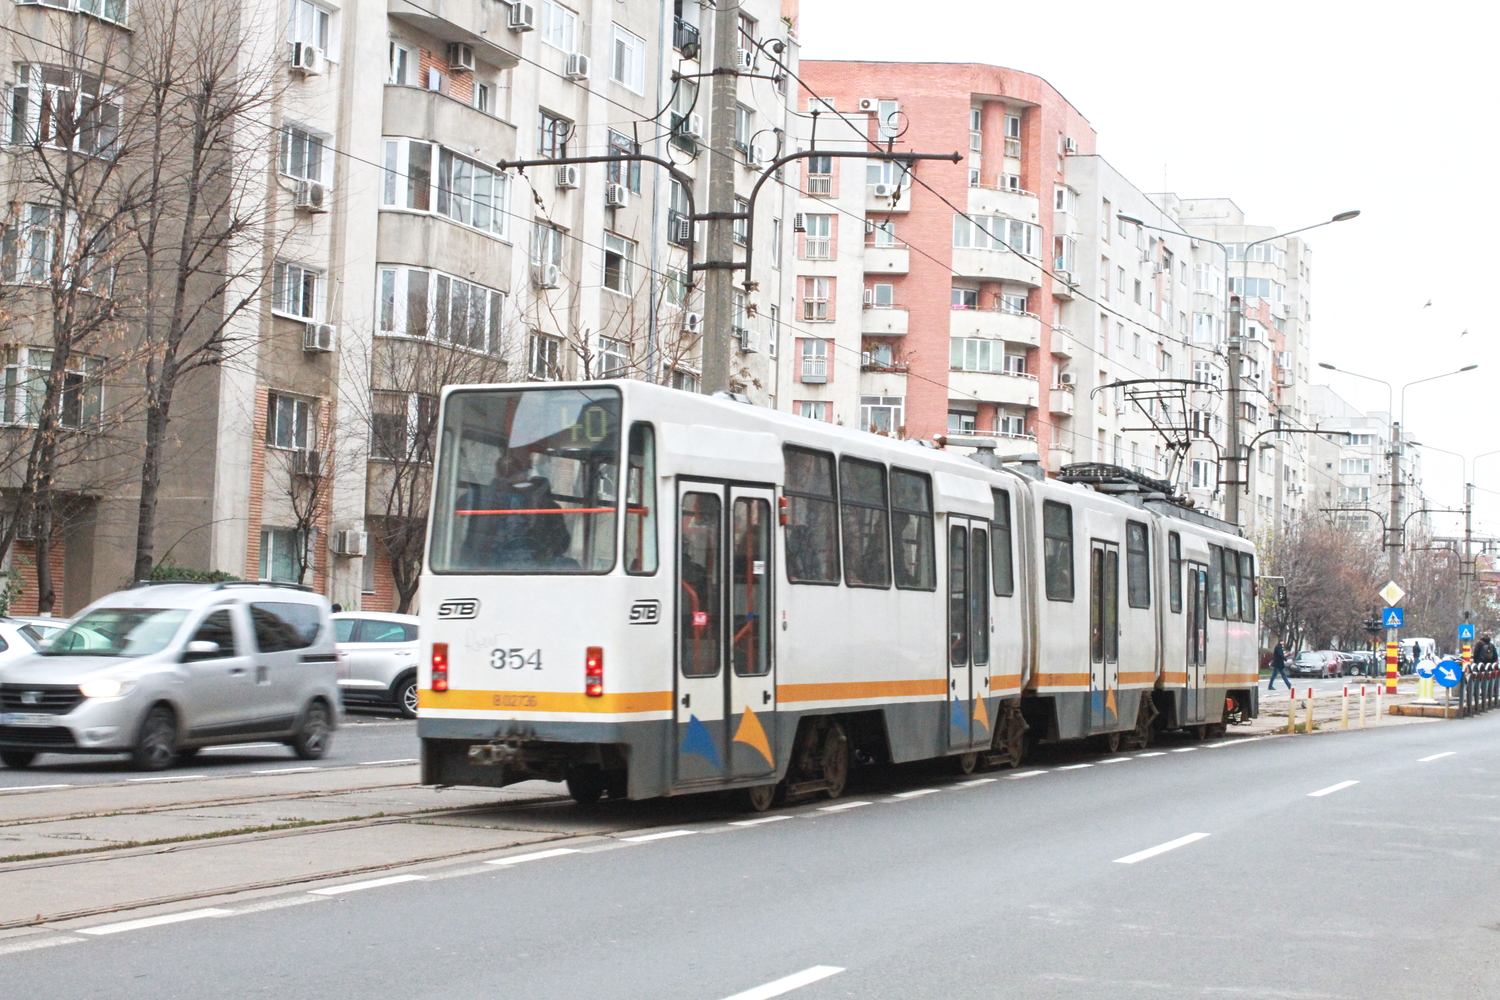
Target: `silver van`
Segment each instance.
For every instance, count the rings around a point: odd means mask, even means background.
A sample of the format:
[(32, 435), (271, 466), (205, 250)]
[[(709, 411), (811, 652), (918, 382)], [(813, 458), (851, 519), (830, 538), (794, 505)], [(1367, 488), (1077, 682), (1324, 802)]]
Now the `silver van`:
[(0, 761), (11, 768), (27, 767), (39, 753), (129, 754), (138, 768), (157, 771), (208, 746), (256, 740), (284, 741), (302, 759), (317, 759), (327, 753), (341, 713), (338, 680), (341, 662), (325, 597), (285, 585), (258, 583), (186, 584), (144, 584), (106, 597), (89, 606), (41, 652), (0, 665)]

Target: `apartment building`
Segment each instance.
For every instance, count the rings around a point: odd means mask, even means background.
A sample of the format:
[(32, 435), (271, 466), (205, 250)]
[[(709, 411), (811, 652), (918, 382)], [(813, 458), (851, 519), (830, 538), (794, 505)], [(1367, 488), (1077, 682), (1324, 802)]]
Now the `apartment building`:
[[(226, 6), (242, 70), (265, 74), (265, 134), (239, 151), (245, 200), (264, 205), (259, 247), (234, 281), (247, 300), (225, 325), (235, 334), (234, 364), (203, 365), (183, 384), (163, 483), (155, 550), (178, 565), (250, 578), (301, 580), (347, 607), (394, 609), (414, 587), (436, 394), (446, 383), (636, 377), (697, 389), (705, 330), (700, 291), (689, 289), (688, 244), (702, 261), (701, 229), (687, 215), (707, 211), (707, 169), (716, 159), (734, 162), (737, 247), (754, 241), (758, 265), (734, 300), (731, 387), (761, 405), (778, 405), (781, 329), (791, 305), (790, 218), (796, 171), (764, 187), (750, 213), (750, 194), (764, 162), (786, 149), (796, 52), (796, 0), (744, 0), (736, 20), (739, 79), (733, 143), (715, 149), (711, 105), (712, 12), (685, 0), (392, 0), (375, 11), (326, 0), (213, 0)], [(127, 475), (100, 485), (79, 482), (47, 559), (59, 581), (57, 611), (69, 611), (131, 580), (138, 496)], [(0, 12), (33, 37), (79, 37), (79, 27), (126, 36), (182, 0), (51, 0)], [(139, 370), (106, 357), (79, 377), (81, 406), (122, 409), (140, 386)], [(17, 611), (35, 605), (35, 568), (25, 539), (5, 557), (22, 579)], [(624, 153), (649, 155), (668, 162), (558, 163), (549, 161)], [(119, 463), (140, 462), (128, 420), (115, 436)], [(22, 343), (6, 355), (20, 371), (29, 357)], [(550, 162), (509, 170), (497, 164), (529, 160)]]
[[(1308, 386), (1308, 417), (1324, 433), (1309, 436), (1308, 512), (1322, 511), (1350, 530), (1380, 533), (1390, 505), (1390, 415), (1381, 411), (1361, 412), (1326, 385)], [(1423, 482), (1420, 450), (1411, 446), (1409, 435), (1402, 459), (1405, 515), (1420, 508)]]

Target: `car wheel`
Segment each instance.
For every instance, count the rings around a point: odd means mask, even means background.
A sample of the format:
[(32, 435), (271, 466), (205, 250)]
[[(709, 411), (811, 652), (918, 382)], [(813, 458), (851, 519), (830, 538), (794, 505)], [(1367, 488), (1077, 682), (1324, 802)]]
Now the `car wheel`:
[(155, 771), (168, 768), (176, 757), (176, 746), (178, 731), (177, 721), (174, 712), (168, 706), (159, 704), (152, 707), (145, 716), (135, 748), (131, 752), (132, 761), (139, 770)]
[(32, 751), (12, 750), (0, 751), (0, 761), (10, 768), (21, 769), (28, 767), (36, 758), (37, 753)]
[(401, 683), (398, 688), (396, 700), (396, 704), (402, 718), (413, 719), (417, 718), (418, 697), (416, 677), (412, 677)]
[(180, 761), (185, 761), (196, 757), (201, 748), (196, 746), (178, 749), (176, 757)]
[(331, 746), (332, 730), (327, 706), (322, 701), (315, 701), (309, 705), (305, 712), (300, 726), (290, 745), (299, 758), (305, 760), (313, 760), (322, 758)]

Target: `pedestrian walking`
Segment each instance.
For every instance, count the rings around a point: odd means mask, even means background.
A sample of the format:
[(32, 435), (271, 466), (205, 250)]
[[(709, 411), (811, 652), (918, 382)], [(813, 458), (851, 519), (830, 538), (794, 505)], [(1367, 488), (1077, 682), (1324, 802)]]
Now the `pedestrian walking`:
[(1267, 691), (1274, 690), (1274, 683), (1279, 675), (1284, 684), (1288, 689), (1292, 687), (1286, 671), (1286, 656), (1284, 646), (1279, 640), (1271, 657), (1271, 674)]
[(1493, 664), (1500, 660), (1500, 653), (1498, 653), (1490, 635), (1486, 634), (1481, 637), (1472, 650), (1472, 659), (1475, 664)]

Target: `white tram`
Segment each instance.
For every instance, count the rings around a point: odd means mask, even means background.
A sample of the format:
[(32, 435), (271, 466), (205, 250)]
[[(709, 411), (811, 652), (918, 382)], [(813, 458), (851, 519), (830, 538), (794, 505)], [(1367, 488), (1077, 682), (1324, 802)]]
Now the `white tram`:
[(1254, 547), (1221, 521), (1178, 507), (1104, 467), (1083, 467), (1091, 486), (1039, 478), (1036, 468), (995, 468), (934, 448), (634, 381), (450, 388), (445, 390), (422, 604), (419, 728), (425, 784), (499, 786), (530, 778), (564, 779), (580, 801), (741, 788), (762, 809), (780, 792), (840, 794), (851, 764), (952, 756), (960, 768), (1020, 761), (1026, 741), (1097, 737), (1109, 747), (1146, 745), (1155, 729), (1196, 727), (1200, 736), (1258, 710)]

